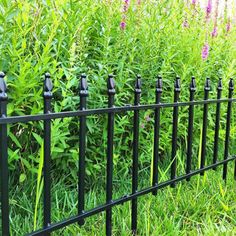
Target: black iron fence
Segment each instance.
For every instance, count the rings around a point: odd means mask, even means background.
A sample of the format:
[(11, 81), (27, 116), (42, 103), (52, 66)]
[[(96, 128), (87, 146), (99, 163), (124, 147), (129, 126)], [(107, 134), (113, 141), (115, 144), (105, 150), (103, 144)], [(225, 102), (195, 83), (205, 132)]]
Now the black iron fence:
[[(76, 111), (53, 113), (51, 110), (52, 90), (53, 86), (49, 74), (45, 74), (44, 89), (44, 114), (7, 117), (7, 100), (6, 85), (4, 81), (4, 74), (0, 73), (0, 155), (1, 201), (2, 223), (2, 235), (6, 236), (10, 235), (9, 219), (9, 190), (8, 183), (9, 179), (8, 166), (8, 162), (7, 125), (15, 123), (26, 123), (32, 121), (44, 121), (44, 166), (43, 170), (44, 178), (43, 211), (44, 221), (44, 227), (34, 232), (27, 234), (32, 236), (41, 235), (48, 235), (52, 232), (76, 222), (83, 225), (86, 218), (104, 211), (106, 211), (106, 235), (112, 235), (112, 208), (117, 205), (121, 204), (128, 201), (132, 202), (131, 217), (131, 230), (134, 235), (137, 231), (138, 197), (150, 193), (157, 196), (157, 190), (168, 186), (175, 187), (177, 182), (184, 180), (190, 181), (191, 176), (199, 174), (204, 176), (204, 172), (211, 169), (216, 169), (217, 166), (223, 165), (223, 179), (226, 180), (227, 174), (227, 165), (229, 161), (236, 160), (236, 156), (229, 155), (230, 128), (232, 109), (232, 103), (236, 101), (233, 97), (234, 83), (230, 78), (228, 90), (229, 91), (228, 98), (221, 98), (222, 90), (222, 81), (220, 78), (217, 89), (217, 99), (209, 99), (210, 83), (210, 79), (207, 77), (204, 89), (204, 100), (198, 101), (194, 100), (194, 96), (196, 89), (195, 79), (191, 78), (190, 89), (190, 100), (186, 102), (179, 102), (180, 86), (180, 78), (176, 78), (174, 86), (174, 103), (161, 103), (162, 85), (162, 78), (158, 77), (156, 85), (156, 100), (154, 104), (146, 105), (140, 105), (141, 87), (141, 77), (137, 76), (134, 92), (134, 105), (115, 107), (115, 83), (112, 75), (109, 75), (107, 82), (108, 102), (108, 108), (90, 109), (86, 109), (86, 102), (88, 94), (88, 88), (85, 74), (81, 76), (80, 85), (80, 110)], [(79, 152), (78, 197), (78, 214), (57, 223), (51, 223), (51, 183), (50, 172), (51, 168), (50, 164), (51, 148), (51, 120), (65, 117), (79, 117), (80, 121)], [(106, 203), (89, 210), (85, 210), (85, 174), (86, 164), (85, 160), (86, 152), (86, 117), (95, 114), (108, 114), (107, 156), (106, 179)], [(129, 111), (133, 111), (133, 153), (132, 176), (132, 192), (118, 199), (113, 199), (113, 150), (114, 122), (115, 114)], [(154, 110), (155, 114), (154, 119), (153, 176), (152, 185), (139, 191), (138, 189), (139, 135), (139, 111), (148, 109)], [(170, 179), (164, 182), (159, 182), (158, 177), (159, 153), (160, 109), (173, 108), (171, 168), (171, 174)], [(178, 126), (178, 112), (180, 107), (188, 107), (188, 132), (187, 145), (186, 174), (179, 176), (176, 175), (177, 163), (176, 154), (177, 148)], [(203, 118), (201, 150), (201, 159), (200, 168), (196, 170), (192, 170), (192, 154), (194, 115), (194, 107), (197, 105), (203, 105)], [(215, 132), (213, 158), (211, 165), (205, 166), (207, 137), (208, 115), (208, 108), (209, 104), (216, 104), (215, 125)], [(222, 161), (218, 161), (218, 150), (221, 103), (227, 103), (227, 115), (225, 127), (226, 127), (224, 147), (224, 157)], [(234, 177), (236, 180), (236, 163), (235, 161)]]

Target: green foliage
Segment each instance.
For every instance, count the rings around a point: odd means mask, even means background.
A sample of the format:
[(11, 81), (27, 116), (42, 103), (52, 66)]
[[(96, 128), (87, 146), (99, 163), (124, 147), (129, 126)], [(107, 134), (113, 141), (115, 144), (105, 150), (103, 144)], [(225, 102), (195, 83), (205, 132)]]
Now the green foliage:
[[(198, 15), (193, 15), (193, 11), (180, 1), (163, 1), (159, 3), (155, 1), (143, 2), (138, 9), (135, 1), (131, 3), (127, 16), (127, 28), (123, 32), (119, 27), (122, 15), (121, 10), (122, 5), (120, 1), (114, 1), (109, 4), (105, 1), (78, 1), (61, 0), (59, 1), (1, 1), (0, 6), (0, 19), (1, 23), (0, 34), (1, 46), (0, 69), (7, 72), (7, 81), (9, 88), (9, 96), (8, 115), (36, 114), (42, 112), (43, 108), (42, 95), (42, 76), (47, 70), (51, 73), (54, 85), (54, 111), (59, 112), (63, 110), (77, 110), (79, 106), (78, 87), (79, 80), (78, 75), (85, 71), (88, 75), (89, 91), (88, 108), (106, 107), (107, 100), (106, 89), (106, 82), (107, 74), (113, 72), (116, 76), (116, 106), (133, 103), (133, 87), (136, 74), (140, 73), (143, 77), (142, 103), (154, 103), (154, 94), (155, 78), (159, 73), (163, 76), (164, 90), (162, 98), (162, 102), (171, 102), (173, 94), (173, 82), (176, 75), (180, 75), (182, 82), (181, 101), (188, 101), (188, 86), (191, 75), (196, 75), (198, 88), (197, 93), (197, 99), (202, 99), (204, 78), (209, 75), (213, 82), (212, 98), (216, 96), (216, 82), (218, 77), (222, 75), (225, 87), (230, 76), (235, 76), (235, 49), (233, 41), (235, 37), (235, 31), (230, 32), (227, 36), (222, 30), (217, 38), (211, 39), (211, 47), (209, 59), (203, 62), (201, 58), (201, 49), (205, 39), (204, 16), (199, 8)], [(41, 144), (39, 136), (42, 136), (42, 124), (34, 122), (29, 124), (18, 124), (11, 126), (9, 134), (11, 143), (9, 152), (10, 156), (9, 162), (12, 169), (18, 169), (15, 173), (23, 183), (27, 170), (36, 175), (38, 167), (38, 162), (37, 158)], [(52, 150), (53, 166), (65, 174), (70, 174), (74, 181), (77, 177), (78, 145), (78, 119), (54, 120), (52, 127)], [(106, 157), (106, 117), (94, 116), (88, 119), (87, 158), (87, 175), (93, 177), (105, 169)], [(115, 136), (115, 156), (114, 161), (117, 170), (122, 173), (128, 173), (131, 163), (132, 131), (132, 113), (116, 115)], [(143, 114), (140, 142), (140, 168), (146, 168), (151, 162), (146, 156), (152, 156), (153, 122), (153, 112), (147, 111)], [(162, 111), (160, 150), (162, 157), (169, 156), (171, 131), (171, 111), (167, 109)], [(180, 114), (179, 142), (185, 150), (187, 128), (187, 108), (183, 108)], [(211, 105), (209, 117), (210, 129), (208, 137), (209, 142), (213, 142), (214, 112), (215, 108)], [(201, 110), (195, 114), (195, 138), (198, 143), (202, 114)], [(182, 23), (186, 15), (189, 22), (190, 28), (183, 28)], [(224, 138), (224, 116), (220, 138)], [(151, 120), (146, 122), (146, 116), (150, 116)], [(212, 151), (212, 145), (208, 145), (208, 150)]]
[[(138, 205), (138, 235), (198, 235), (235, 235), (236, 231), (236, 221), (235, 216), (236, 212), (235, 193), (236, 195), (235, 181), (233, 178), (233, 165), (230, 164), (228, 181), (226, 186), (222, 179), (222, 167), (215, 171), (207, 171), (204, 179), (198, 175), (192, 178), (190, 183), (183, 182), (179, 183), (175, 189), (167, 188), (158, 191), (157, 196), (147, 195), (139, 198)], [(33, 221), (32, 223), (34, 205), (28, 196), (31, 192), (33, 186), (27, 186), (23, 185), (11, 192), (12, 201), (11, 202), (11, 217), (12, 235), (23, 235), (31, 231), (33, 227)], [(77, 214), (77, 193), (76, 183), (69, 186), (65, 178), (59, 178), (61, 179), (52, 185), (52, 221), (57, 222), (67, 217), (73, 216)], [(101, 236), (105, 235), (105, 212), (85, 219), (85, 225), (80, 227), (77, 223), (63, 229), (55, 231), (52, 235), (62, 235), (69, 236), (82, 235), (87, 236), (94, 235)], [(131, 203), (127, 203), (113, 208), (113, 235), (131, 235), (130, 227), (131, 221)], [(100, 185), (89, 190), (86, 195), (86, 209), (90, 209), (100, 204), (105, 202), (105, 191)], [(114, 197), (115, 199), (123, 195), (127, 192), (127, 183), (122, 183), (119, 187), (114, 189)], [(149, 184), (149, 172), (146, 172), (140, 180), (140, 186), (145, 186)], [(37, 227), (40, 227), (43, 221), (43, 210), (41, 204), (38, 210), (38, 218)], [(164, 173), (160, 179), (169, 178)], [(119, 179), (114, 180), (119, 181)]]

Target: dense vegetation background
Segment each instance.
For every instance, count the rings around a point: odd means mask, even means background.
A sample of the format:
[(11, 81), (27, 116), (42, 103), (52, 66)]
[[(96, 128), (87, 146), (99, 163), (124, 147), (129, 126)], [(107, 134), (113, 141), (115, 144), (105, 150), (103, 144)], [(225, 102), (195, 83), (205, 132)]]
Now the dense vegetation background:
[[(211, 98), (215, 98), (218, 78), (223, 77), (224, 96), (227, 96), (228, 79), (235, 76), (236, 56), (236, 39), (234, 7), (226, 7), (219, 15), (217, 9), (217, 1), (207, 1), (201, 8), (198, 1), (165, 0), (159, 1), (111, 1), (79, 0), (10, 1), (2, 0), (0, 4), (0, 69), (7, 74), (6, 78), (9, 89), (8, 115), (38, 114), (43, 111), (42, 86), (44, 72), (50, 72), (54, 86), (54, 98), (53, 107), (55, 112), (78, 109), (79, 105), (78, 86), (80, 73), (88, 74), (89, 93), (88, 108), (107, 107), (106, 79), (109, 73), (114, 73), (116, 84), (116, 105), (132, 104), (134, 83), (137, 73), (143, 76), (142, 95), (142, 104), (155, 103), (155, 83), (157, 75), (163, 76), (163, 89), (162, 102), (171, 102), (173, 98), (173, 88), (174, 80), (177, 75), (181, 77), (181, 101), (187, 101), (189, 96), (189, 85), (191, 76), (195, 76), (197, 83), (196, 99), (203, 99), (203, 88), (206, 76), (212, 80)], [(24, 196), (15, 201), (15, 192), (11, 193), (16, 217), (20, 214), (26, 215), (25, 232), (33, 228), (26, 218), (34, 214), (34, 226), (41, 224), (40, 196), (42, 189), (42, 123), (15, 124), (9, 128), (9, 163), (11, 171), (11, 186), (16, 186), (17, 191), (24, 191)], [(78, 119), (54, 120), (52, 127), (52, 176), (59, 192), (62, 188), (76, 189), (78, 166)], [(100, 186), (105, 186), (107, 120), (105, 116), (92, 116), (88, 120), (87, 126), (88, 130), (87, 147), (86, 173), (87, 189), (96, 188), (98, 181)], [(125, 113), (116, 116), (114, 152), (115, 188), (122, 190), (119, 194), (126, 193), (130, 189), (132, 150), (132, 113)], [(149, 185), (153, 147), (153, 111), (142, 112), (140, 131), (140, 185)], [(162, 165), (159, 170), (162, 174), (162, 180), (167, 179), (169, 175), (172, 112), (169, 108), (162, 111), (161, 126), (160, 152), (162, 159)], [(184, 166), (186, 148), (188, 108), (181, 108), (179, 120), (178, 145), (178, 174), (184, 173)], [(196, 107), (194, 129), (194, 167), (197, 168), (200, 149), (202, 118), (202, 107)], [(208, 162), (211, 163), (214, 137), (214, 122), (215, 106), (210, 106), (207, 148)], [(220, 137), (220, 157), (223, 157), (224, 145), (225, 111), (227, 107), (222, 107)], [(235, 138), (235, 123), (233, 117), (232, 126), (231, 154)], [(75, 208), (76, 203), (72, 201), (70, 210)], [(28, 196), (32, 197), (32, 202), (27, 203)], [(235, 217), (229, 221), (235, 225)], [(98, 201), (102, 202), (102, 197)], [(235, 214), (235, 204), (233, 210)]]

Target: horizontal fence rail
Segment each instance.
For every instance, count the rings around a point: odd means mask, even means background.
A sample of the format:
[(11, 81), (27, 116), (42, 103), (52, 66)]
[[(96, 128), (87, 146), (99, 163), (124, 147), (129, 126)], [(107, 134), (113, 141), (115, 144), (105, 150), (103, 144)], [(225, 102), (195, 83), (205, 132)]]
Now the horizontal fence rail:
[[(85, 74), (81, 76), (79, 89), (80, 103), (78, 111), (70, 111), (53, 113), (51, 103), (53, 96), (53, 86), (49, 72), (45, 75), (43, 96), (44, 102), (44, 113), (36, 115), (12, 116), (7, 118), (7, 88), (4, 78), (4, 73), (0, 73), (0, 170), (1, 192), (1, 210), (2, 236), (10, 236), (9, 182), (8, 159), (8, 133), (7, 131), (8, 125), (16, 123), (25, 123), (35, 121), (43, 121), (44, 158), (43, 177), (44, 182), (43, 193), (43, 228), (27, 234), (28, 236), (43, 235), (49, 236), (52, 232), (77, 222), (81, 227), (85, 223), (85, 219), (101, 212), (106, 212), (106, 236), (112, 235), (112, 208), (125, 202), (131, 201), (131, 233), (135, 236), (138, 232), (138, 197), (151, 193), (155, 196), (158, 194), (158, 190), (168, 186), (175, 187), (178, 182), (185, 180), (190, 181), (191, 177), (199, 174), (204, 175), (205, 171), (212, 169), (215, 170), (219, 166), (223, 166), (222, 178), (226, 181), (227, 177), (228, 163), (235, 160), (234, 177), (236, 181), (236, 155), (229, 155), (229, 150), (232, 112), (233, 104), (236, 100), (233, 96), (234, 86), (234, 82), (230, 78), (228, 89), (228, 98), (221, 98), (222, 94), (222, 79), (219, 79), (216, 99), (209, 99), (209, 94), (211, 87), (209, 78), (206, 79), (204, 90), (204, 99), (195, 101), (196, 83), (194, 76), (191, 80), (189, 90), (189, 101), (183, 102), (180, 101), (181, 86), (179, 77), (176, 78), (174, 85), (174, 99), (173, 103), (161, 103), (163, 88), (161, 76), (157, 78), (155, 104), (140, 104), (142, 88), (140, 74), (135, 81), (134, 96), (134, 103), (119, 107), (115, 107), (115, 97), (116, 93), (113, 75), (109, 75), (107, 80), (108, 108), (87, 109), (88, 86)], [(78, 175), (78, 214), (69, 218), (56, 223), (51, 223), (51, 178), (50, 174), (51, 166), (51, 122), (55, 119), (69, 118), (67, 117), (79, 117), (79, 138)], [(107, 128), (107, 150), (106, 155), (107, 159), (106, 174), (106, 203), (89, 210), (85, 210), (85, 184), (86, 162), (86, 117), (95, 114), (107, 114), (108, 121)], [(132, 191), (119, 199), (113, 199), (113, 162), (115, 122), (115, 115), (124, 112), (133, 112), (133, 132), (132, 179)], [(153, 160), (152, 167), (153, 173), (151, 186), (138, 191), (139, 137), (139, 111), (154, 110), (154, 115)], [(170, 179), (164, 182), (159, 182), (158, 173), (158, 167), (160, 162), (159, 151), (160, 126), (161, 116), (160, 110), (166, 108), (172, 108), (172, 131), (171, 170)], [(180, 107), (188, 107), (187, 142), (187, 146), (185, 166), (186, 166), (184, 175), (177, 176), (177, 160), (178, 120)], [(200, 166), (197, 170), (192, 170), (194, 115), (196, 106), (203, 106)], [(214, 135), (214, 147), (212, 160), (212, 164), (206, 166), (206, 152), (208, 120), (208, 108), (209, 104), (216, 104)], [(221, 104), (226, 102), (227, 106), (225, 129), (224, 152), (223, 160), (219, 161), (218, 156), (220, 117)]]

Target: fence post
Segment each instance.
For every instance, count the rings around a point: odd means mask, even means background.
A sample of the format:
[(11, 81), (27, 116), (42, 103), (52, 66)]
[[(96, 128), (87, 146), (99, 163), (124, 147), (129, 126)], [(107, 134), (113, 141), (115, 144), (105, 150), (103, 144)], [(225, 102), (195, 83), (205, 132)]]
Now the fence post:
[[(206, 138), (207, 130), (208, 118), (207, 120), (208, 112), (208, 104), (204, 104), (203, 119), (202, 137), (201, 152), (201, 160), (200, 167), (201, 169), (205, 167), (205, 163), (206, 145)], [(208, 100), (209, 96), (210, 86), (210, 80), (211, 79), (207, 78), (205, 83), (204, 90), (204, 100)], [(203, 171), (199, 174), (203, 176), (204, 175), (204, 171)]]
[[(215, 128), (214, 145), (213, 162), (213, 164), (216, 164), (218, 157), (218, 150), (219, 136), (220, 120), (220, 110), (221, 104), (219, 101), (216, 106), (216, 111)], [(222, 82), (222, 78), (220, 78), (218, 83), (217, 92), (217, 100), (219, 100), (221, 99), (222, 89), (223, 89)], [(216, 170), (216, 167), (213, 167), (213, 170)]]
[[(132, 192), (133, 194), (137, 192), (138, 188), (138, 160), (139, 152), (138, 154), (139, 138), (139, 111), (135, 109), (134, 113), (133, 124), (133, 157), (132, 176)], [(132, 220), (131, 224), (132, 234), (136, 236), (137, 230), (137, 198), (132, 199), (132, 214), (131, 212)], [(138, 106), (139, 104), (140, 106), (141, 86), (141, 77), (142, 76), (138, 75), (136, 80), (134, 93), (135, 95), (134, 105)]]
[[(108, 126), (107, 147), (107, 171), (106, 198), (106, 202), (107, 204), (111, 203), (112, 199), (112, 192), (113, 172), (113, 149), (114, 129), (114, 114), (113, 112), (108, 114)], [(107, 82), (108, 96), (108, 107), (110, 108), (114, 106), (115, 87), (115, 83), (113, 77), (113, 75), (109, 75), (108, 78)], [(113, 209), (109, 208), (106, 211), (106, 234), (107, 236), (111, 236), (112, 232), (112, 210)]]
[[(171, 169), (171, 180), (174, 180), (176, 177), (176, 170), (177, 162), (176, 157), (177, 143), (177, 139), (178, 121), (178, 114), (179, 108), (178, 106), (174, 106), (173, 111), (173, 122), (172, 139), (172, 147), (171, 162), (172, 160)], [(178, 103), (180, 91), (181, 91), (180, 84), (180, 79), (181, 78), (177, 77), (174, 84), (174, 103)], [(171, 184), (171, 187), (175, 187), (176, 185), (175, 181), (174, 183)]]
[[(85, 182), (85, 165), (86, 145), (86, 116), (80, 116), (80, 126), (79, 147), (79, 173), (78, 192), (79, 190), (78, 199), (78, 214), (82, 214), (84, 211), (84, 202)], [(80, 110), (85, 110), (86, 108), (86, 102), (88, 94), (88, 87), (87, 83), (86, 76), (87, 75), (83, 74), (81, 76), (79, 92), (80, 98)], [(83, 225), (84, 223), (84, 219), (79, 220), (79, 225)]]
[[(229, 148), (230, 130), (231, 115), (232, 111), (232, 101), (230, 101), (228, 102), (227, 113), (226, 130), (225, 141), (224, 160), (226, 160), (228, 158)], [(233, 79), (230, 79), (229, 84), (229, 91), (228, 98), (231, 99), (233, 95), (234, 88), (234, 84)], [(226, 161), (223, 166), (223, 178), (226, 182), (227, 174), (227, 168), (228, 164)]]
[[(192, 156), (192, 150), (193, 134), (193, 130), (194, 112), (194, 105), (190, 105), (189, 108), (188, 126), (188, 131), (187, 148), (187, 157), (186, 170), (186, 174), (189, 174), (191, 170)], [(190, 91), (190, 101), (194, 101), (194, 96), (196, 89), (196, 82), (194, 77), (192, 77), (189, 89)], [(190, 177), (189, 177), (185, 179), (188, 181), (190, 181)]]
[[(44, 226), (45, 228), (49, 226), (51, 222), (51, 180), (50, 173), (51, 167), (50, 163), (51, 159), (51, 120), (45, 120), (44, 123), (44, 166), (43, 170), (44, 178), (44, 208)], [(44, 91), (43, 95), (44, 101), (44, 114), (47, 114), (51, 112), (51, 101), (53, 96), (52, 93), (53, 86), (50, 78), (50, 74), (46, 72), (45, 76), (44, 85)], [(45, 235), (50, 236), (50, 232)]]
[[(160, 124), (160, 109), (159, 107), (155, 109), (154, 120), (154, 143), (153, 162), (153, 175), (152, 184), (153, 186), (157, 186), (158, 184), (158, 172), (159, 154), (159, 142)], [(162, 78), (159, 76), (158, 76), (156, 84), (156, 99), (155, 103), (160, 105), (160, 101), (162, 92), (162, 86), (163, 88), (162, 82)], [(153, 190), (153, 195), (157, 195), (157, 190)]]
[[(1, 183), (1, 201), (2, 223), (2, 235), (5, 236), (9, 236), (10, 234), (9, 217), (9, 189), (8, 185), (9, 177), (8, 162), (7, 131), (7, 124), (1, 124), (0, 127), (0, 161), (1, 169), (0, 167)], [(7, 93), (6, 94), (7, 89), (6, 84), (4, 80), (5, 74), (2, 72), (0, 72), (0, 119), (6, 117), (7, 115), (7, 98), (8, 100)]]

